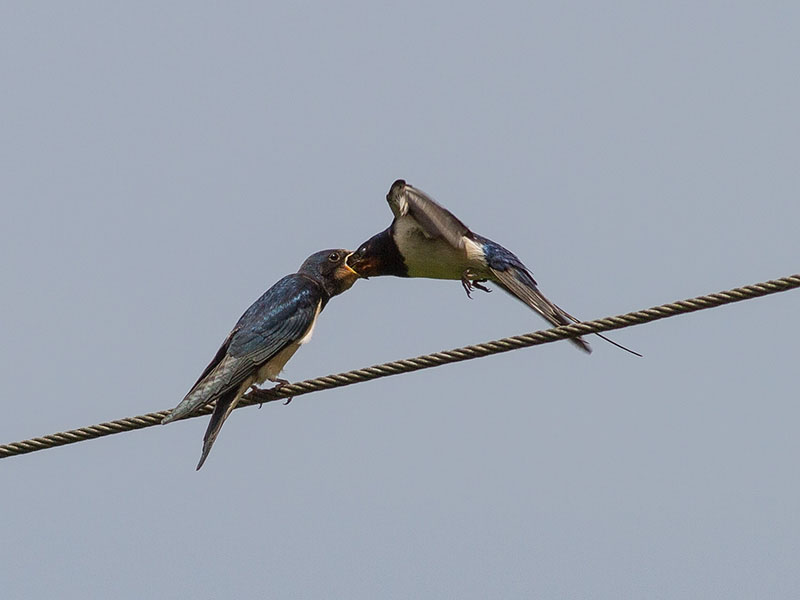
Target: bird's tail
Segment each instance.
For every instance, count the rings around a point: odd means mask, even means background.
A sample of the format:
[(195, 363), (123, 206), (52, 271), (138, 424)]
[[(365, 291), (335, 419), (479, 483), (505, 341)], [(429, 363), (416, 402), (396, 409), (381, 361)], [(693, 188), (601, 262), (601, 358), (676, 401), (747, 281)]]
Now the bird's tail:
[(235, 389), (217, 398), (214, 409), (204, 436), (204, 442), (200, 460), (195, 470), (199, 470), (203, 465), (208, 456), (213, 445), (218, 436), (224, 422), (238, 403), (241, 396), (240, 390)]
[[(579, 321), (546, 298), (539, 290), (534, 280), (527, 271), (516, 267), (509, 267), (504, 270), (491, 269), (495, 282), (506, 291), (527, 305), (555, 326), (569, 325)], [(573, 344), (587, 353), (591, 353), (591, 346), (581, 337), (568, 339)]]

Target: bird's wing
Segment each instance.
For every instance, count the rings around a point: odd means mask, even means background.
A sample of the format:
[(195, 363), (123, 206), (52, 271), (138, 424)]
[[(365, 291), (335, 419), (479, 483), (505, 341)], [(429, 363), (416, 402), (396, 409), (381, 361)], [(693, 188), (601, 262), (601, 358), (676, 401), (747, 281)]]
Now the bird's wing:
[(294, 274), (283, 278), (265, 293), (244, 313), (204, 374), (182, 401), (162, 422), (167, 423), (192, 413), (200, 407), (211, 402), (236, 389), (262, 366), (287, 346), (303, 337), (314, 322), (322, 295), (320, 287), (309, 278)]
[(231, 356), (249, 361), (259, 366), (264, 364), (291, 343), (300, 340), (313, 324), (325, 293), (319, 284), (308, 277), (298, 274), (293, 274), (285, 277), (268, 290), (242, 317), (237, 325), (238, 331), (231, 341), (228, 352)]
[(416, 220), (427, 236), (433, 238), (442, 238), (454, 247), (458, 248), (463, 247), (464, 243), (463, 237), (470, 232), (469, 228), (449, 211), (440, 205), (425, 193), (399, 179), (392, 186), (387, 196), (387, 201), (396, 219), (409, 215)]
[(224, 358), (226, 354), (232, 338), (238, 332), (238, 328), (235, 327), (228, 335), (212, 360), (198, 378), (193, 387), (194, 388), (201, 381), (212, 371), (217, 367)]

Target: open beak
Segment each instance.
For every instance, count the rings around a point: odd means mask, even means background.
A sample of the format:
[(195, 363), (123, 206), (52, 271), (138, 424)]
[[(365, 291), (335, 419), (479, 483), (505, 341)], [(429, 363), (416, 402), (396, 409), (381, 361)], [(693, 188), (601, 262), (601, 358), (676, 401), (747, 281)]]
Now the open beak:
[(343, 265), (347, 271), (359, 278), (363, 276), (349, 264), (350, 261), (354, 254), (354, 252), (350, 252), (345, 258)]
[(346, 257), (344, 263), (348, 268), (352, 270), (360, 277), (366, 279), (378, 273), (378, 262), (375, 257), (359, 255), (358, 252), (353, 252)]

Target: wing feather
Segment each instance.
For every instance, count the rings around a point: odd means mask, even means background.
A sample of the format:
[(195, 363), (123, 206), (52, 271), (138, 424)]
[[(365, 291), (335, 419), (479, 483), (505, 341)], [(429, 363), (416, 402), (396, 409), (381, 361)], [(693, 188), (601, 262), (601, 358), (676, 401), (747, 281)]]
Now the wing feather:
[(242, 316), (201, 377), (181, 402), (162, 422), (167, 423), (192, 413), (200, 407), (216, 400), (240, 386), (266, 363), (289, 345), (301, 339), (313, 324), (324, 296), (320, 286), (309, 278), (296, 274), (285, 277), (264, 293)]
[(463, 236), (471, 232), (469, 228), (454, 215), (435, 201), (425, 193), (402, 180), (398, 180), (392, 186), (387, 196), (387, 200), (397, 220), (409, 214), (430, 238), (442, 238), (455, 248), (462, 248), (464, 243)]

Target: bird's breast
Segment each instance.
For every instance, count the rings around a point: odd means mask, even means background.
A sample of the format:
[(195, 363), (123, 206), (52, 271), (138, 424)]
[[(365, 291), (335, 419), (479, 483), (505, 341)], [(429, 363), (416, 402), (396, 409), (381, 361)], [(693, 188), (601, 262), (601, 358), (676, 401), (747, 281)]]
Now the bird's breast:
[(477, 244), (465, 237), (462, 247), (455, 247), (440, 237), (431, 237), (412, 219), (404, 219), (399, 221), (394, 233), (395, 241), (406, 265), (409, 277), (420, 277), (438, 279), (460, 280), (467, 269), (476, 272), (481, 272), (486, 268), (482, 250)]

